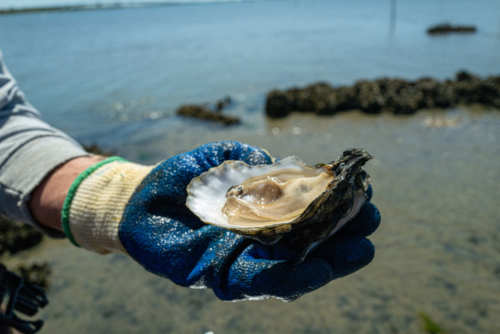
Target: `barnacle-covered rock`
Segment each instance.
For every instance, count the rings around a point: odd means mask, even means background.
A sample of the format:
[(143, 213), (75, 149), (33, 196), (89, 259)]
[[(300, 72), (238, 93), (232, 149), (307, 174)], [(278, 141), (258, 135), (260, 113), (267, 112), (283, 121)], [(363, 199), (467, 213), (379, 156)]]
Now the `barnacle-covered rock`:
[(293, 112), (313, 112), (319, 115), (329, 115), (348, 110), (355, 109), (372, 114), (386, 112), (397, 114), (411, 114), (420, 109), (429, 108), (446, 108), (455, 106), (459, 104), (468, 104), (479, 103), (500, 108), (500, 76), (494, 76), (483, 79), (466, 72), (462, 71), (457, 73), (455, 80), (447, 80), (441, 81), (429, 78), (424, 78), (414, 81), (384, 78), (371, 81), (362, 80), (349, 87), (332, 87), (325, 83), (316, 83), (303, 88), (293, 88), (286, 90), (274, 90), (267, 94), (265, 111), (268, 117), (275, 118), (284, 117)]

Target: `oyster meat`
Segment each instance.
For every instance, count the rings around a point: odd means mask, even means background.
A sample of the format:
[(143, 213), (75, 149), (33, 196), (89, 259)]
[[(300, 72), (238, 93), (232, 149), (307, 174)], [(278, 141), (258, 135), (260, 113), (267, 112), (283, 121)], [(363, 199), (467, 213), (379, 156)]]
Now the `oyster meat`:
[(332, 235), (356, 215), (367, 199), (365, 194), (370, 181), (370, 176), (360, 168), (372, 157), (364, 149), (350, 149), (343, 152), (342, 156), (329, 164), (320, 164), (313, 167), (306, 166), (301, 159), (292, 156), (270, 165), (251, 166), (241, 161), (227, 161), (192, 180), (187, 189), (188, 195), (186, 206), (205, 223), (216, 225), (266, 244), (273, 244), (287, 234), (287, 240), (301, 255), (299, 261), (303, 260), (312, 249)]

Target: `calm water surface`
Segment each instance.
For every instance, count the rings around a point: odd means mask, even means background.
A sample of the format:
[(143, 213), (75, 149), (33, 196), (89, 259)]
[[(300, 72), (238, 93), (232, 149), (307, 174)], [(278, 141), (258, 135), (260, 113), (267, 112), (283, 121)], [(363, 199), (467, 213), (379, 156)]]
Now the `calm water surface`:
[[(237, 140), (264, 147), (277, 157), (297, 155), (310, 164), (330, 161), (348, 147), (363, 147), (376, 157), (365, 168), (373, 176), (374, 201), (384, 216), (382, 225), (371, 238), (378, 251), (372, 265), (289, 304), (273, 300), (232, 304), (217, 300), (210, 291), (184, 289), (150, 274), (124, 256), (98, 256), (72, 247), (65, 241), (50, 241), (31, 253), (8, 260), (11, 265), (19, 262), (50, 261), (54, 268), (49, 306), (43, 313), (46, 323), (42, 333), (181, 333), (371, 333), (422, 333), (416, 313), (424, 311), (451, 333), (500, 333), (500, 209), (497, 203), (500, 178), (500, 112), (478, 106), (421, 112), (409, 117), (373, 116), (352, 112), (329, 117), (296, 114), (282, 120), (268, 120), (263, 115), (264, 96), (267, 90), (324, 81), (339, 85), (385, 76), (415, 79), (424, 76), (450, 78), (461, 68), (483, 76), (500, 75), (500, 1), (398, 1), (398, 16), (394, 32), (389, 31), (389, 1), (288, 1), (223, 4), (80, 12), (46, 13), (0, 16), (0, 43), (6, 62), (32, 103), (40, 109), (47, 121), (85, 143), (97, 142), (129, 159), (150, 164), (213, 140)], [(175, 108), (186, 102), (212, 102), (229, 94), (235, 101), (228, 112), (242, 117), (243, 125), (230, 128), (175, 117)], [(431, 37), (425, 34), (426, 27), (443, 21), (477, 25), (477, 34)]]
[[(47, 121), (84, 142), (96, 141), (113, 146), (129, 140), (131, 133), (147, 140), (162, 134), (175, 120), (171, 119), (176, 108), (183, 103), (212, 101), (230, 94), (247, 111), (257, 111), (248, 116), (248, 123), (261, 114), (264, 93), (275, 87), (283, 88), (323, 80), (336, 85), (350, 84), (359, 79), (387, 76), (414, 79), (424, 76), (449, 78), (462, 68), (483, 76), (500, 73), (500, 2), (483, 0), (480, 5), (473, 1), (399, 1), (397, 22), (394, 33), (389, 32), (389, 1), (354, 0), (350, 1), (280, 1), (79, 12), (23, 14), (0, 17), (0, 45), (8, 65), (32, 103), (40, 109)], [(478, 25), (478, 34), (431, 37), (424, 33), (429, 26), (442, 21)]]

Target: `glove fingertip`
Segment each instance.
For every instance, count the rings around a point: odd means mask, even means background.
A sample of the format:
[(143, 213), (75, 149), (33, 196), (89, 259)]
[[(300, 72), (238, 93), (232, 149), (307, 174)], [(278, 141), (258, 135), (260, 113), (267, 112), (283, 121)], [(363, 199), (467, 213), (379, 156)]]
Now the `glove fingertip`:
[(250, 165), (273, 164), (273, 160), (271, 156), (265, 151), (261, 149), (257, 148), (255, 148), (257, 149), (252, 151), (242, 159)]
[(307, 259), (299, 265), (293, 266), (287, 264), (283, 264), (289, 269), (284, 271), (284, 275), (281, 275), (280, 279), (274, 282), (275, 290), (276, 288), (275, 297), (276, 298), (286, 302), (291, 302), (297, 299), (303, 295), (313, 291), (325, 285), (332, 280), (334, 272), (328, 262), (322, 259), (316, 258), (310, 258), (312, 259)]
[(304, 294), (315, 290), (329, 282), (334, 273), (328, 262), (323, 259), (317, 258), (307, 259), (299, 265), (294, 266), (282, 261), (270, 260), (256, 260), (244, 255), (245, 260), (241, 258), (232, 266), (228, 281), (230, 289), (226, 289), (226, 294), (223, 298), (232, 300), (261, 299), (275, 298), (287, 302), (295, 300)]
[(351, 236), (347, 237), (333, 238), (327, 242), (329, 243), (320, 246), (311, 256), (321, 258), (328, 262), (334, 273), (334, 278), (340, 278), (356, 271), (370, 263), (373, 259), (375, 254), (375, 248), (371, 241), (363, 237), (357, 236)]
[(235, 141), (220, 141), (206, 144), (200, 147), (203, 151), (205, 156), (215, 160), (211, 162), (213, 166), (216, 166), (227, 160), (241, 160), (251, 165), (267, 164), (271, 164), (273, 160), (270, 154), (265, 150), (258, 147)]
[(354, 219), (346, 224), (339, 232), (338, 235), (357, 235), (361, 236), (366, 237), (370, 235), (379, 227), (381, 220), (381, 215), (379, 211), (376, 206), (371, 203), (366, 203), (361, 209)]

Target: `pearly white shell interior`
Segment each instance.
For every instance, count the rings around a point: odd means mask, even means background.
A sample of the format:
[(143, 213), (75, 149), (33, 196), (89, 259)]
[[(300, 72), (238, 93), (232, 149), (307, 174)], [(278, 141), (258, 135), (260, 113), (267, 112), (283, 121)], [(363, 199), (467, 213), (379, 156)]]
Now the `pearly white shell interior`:
[[(283, 169), (289, 169), (306, 170), (312, 168), (305, 165), (301, 159), (294, 156), (291, 156), (271, 165), (265, 165), (251, 166), (241, 161), (229, 161), (211, 169), (191, 181), (187, 188), (188, 196), (186, 202), (187, 207), (200, 218), (203, 222), (227, 228), (250, 228), (247, 226), (237, 226), (232, 224), (228, 224), (228, 218), (222, 213), (222, 209), (226, 201), (226, 194), (230, 187), (240, 184), (252, 177), (263, 175), (275, 171)], [(286, 223), (282, 221), (275, 224), (270, 224), (269, 226)]]

